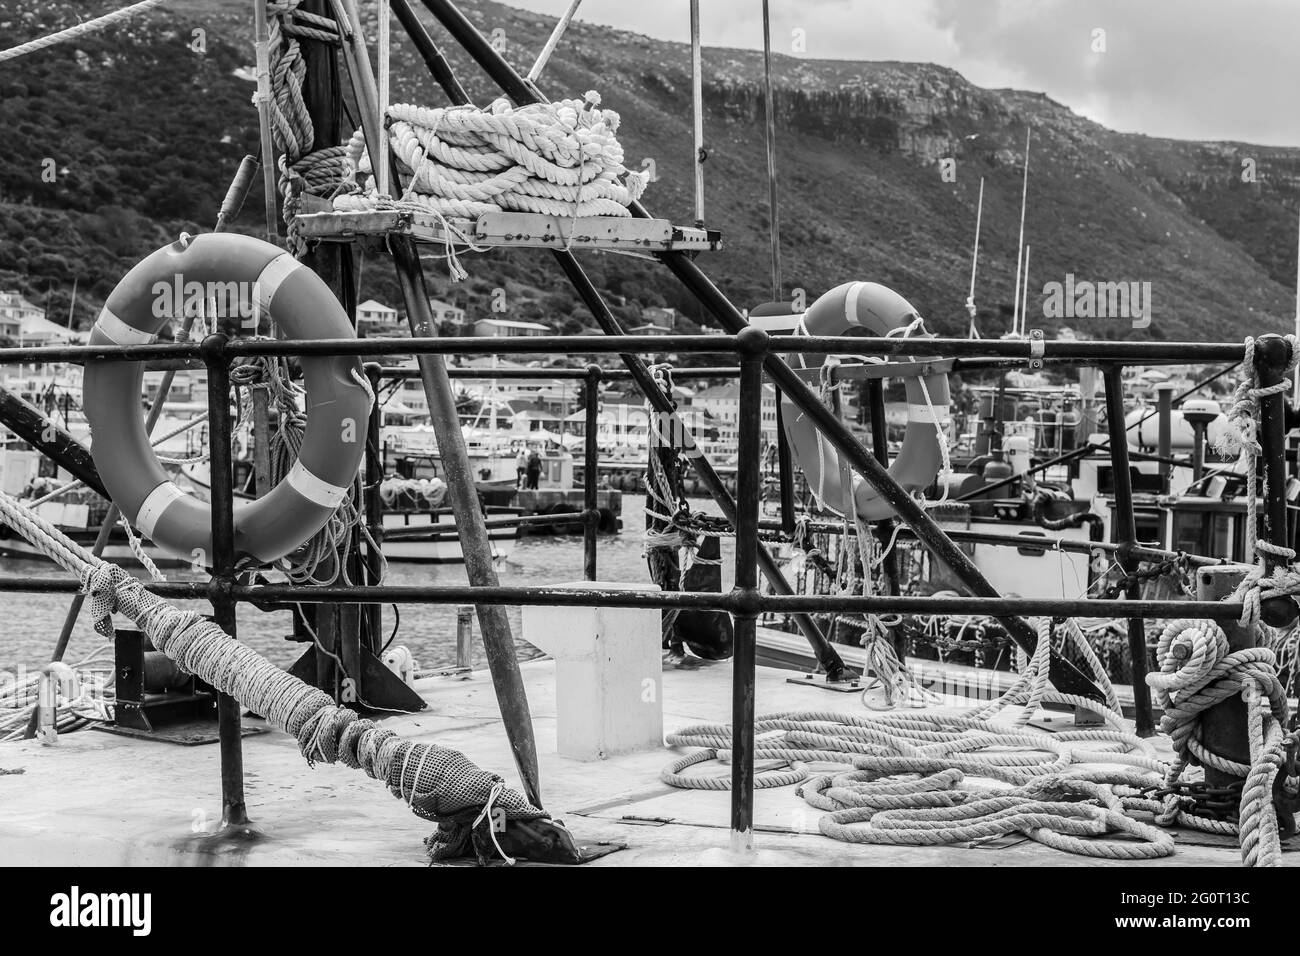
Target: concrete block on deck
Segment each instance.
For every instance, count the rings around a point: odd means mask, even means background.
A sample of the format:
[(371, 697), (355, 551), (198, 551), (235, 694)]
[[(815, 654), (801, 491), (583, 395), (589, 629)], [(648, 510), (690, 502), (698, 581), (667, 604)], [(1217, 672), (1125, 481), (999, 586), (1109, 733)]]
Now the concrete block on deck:
[[(556, 660), (558, 753), (586, 761), (620, 754), (663, 747), (661, 613), (659, 609), (524, 606), (523, 611), (523, 638)], [(558, 585), (569, 589), (645, 590), (645, 585), (584, 581)]]

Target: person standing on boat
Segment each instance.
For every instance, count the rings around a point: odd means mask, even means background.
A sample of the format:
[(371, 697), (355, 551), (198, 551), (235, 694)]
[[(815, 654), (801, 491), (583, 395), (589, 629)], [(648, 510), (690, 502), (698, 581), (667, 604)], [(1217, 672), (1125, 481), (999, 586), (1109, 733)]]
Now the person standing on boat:
[(525, 476), (528, 466), (528, 457), (525, 446), (520, 445), (516, 459), (517, 479), (516, 485), (517, 490), (525, 487)]
[(533, 448), (528, 455), (527, 460), (527, 488), (531, 490), (538, 489), (542, 464), (540, 455), (537, 449)]

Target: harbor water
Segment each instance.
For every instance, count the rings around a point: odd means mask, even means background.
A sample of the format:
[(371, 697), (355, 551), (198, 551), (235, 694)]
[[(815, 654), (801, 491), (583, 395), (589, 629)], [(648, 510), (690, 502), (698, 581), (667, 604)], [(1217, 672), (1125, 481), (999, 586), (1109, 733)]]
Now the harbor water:
[[(6, 595), (5, 614), (0, 619), (0, 671), (37, 666), (49, 660), (71, 600), (69, 595), (13, 592)], [(520, 539), (509, 559), (497, 563), (502, 585), (525, 586), (583, 580), (582, 540), (577, 536), (534, 536)], [(456, 642), (456, 605), (411, 604), (400, 607), (400, 625), (393, 644), (408, 647), (423, 670), (454, 663)], [(601, 581), (649, 585), (643, 549), (644, 514), (636, 496), (626, 497), (622, 534), (601, 536), (598, 547), (598, 570)], [(309, 646), (285, 638), (292, 631), (288, 613), (264, 613), (246, 603), (238, 608), (238, 638), (286, 668)], [(385, 585), (465, 585), (467, 581), (464, 565), (390, 564)], [(64, 660), (73, 665), (105, 644), (83, 610)], [(44, 562), (0, 558), (0, 577), (43, 577), (61, 573), (54, 565)], [(521, 660), (539, 655), (538, 651), (521, 638), (521, 608), (511, 606), (509, 613)], [(164, 572), (172, 580), (202, 580), (202, 576), (186, 569), (170, 569)], [(393, 607), (385, 606), (383, 614), (386, 641), (394, 623)], [(475, 667), (484, 665), (483, 651), (475, 621)], [(205, 601), (178, 602), (204, 614), (211, 609)], [(692, 502), (699, 510), (715, 512), (712, 502)], [(724, 585), (728, 587), (734, 574), (724, 561)], [(731, 555), (731, 540), (723, 539), (724, 559)]]

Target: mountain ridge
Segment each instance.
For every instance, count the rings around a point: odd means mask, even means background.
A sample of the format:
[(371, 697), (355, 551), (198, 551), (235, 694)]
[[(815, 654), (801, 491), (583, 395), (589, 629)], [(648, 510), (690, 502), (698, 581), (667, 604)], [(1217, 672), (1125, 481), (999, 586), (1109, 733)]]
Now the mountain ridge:
[[(1025, 129), (1032, 130), (1026, 239), (1031, 247), (1028, 326), (1056, 332), (1060, 323), (1043, 316), (1041, 288), (1070, 274), (1095, 281), (1150, 281), (1154, 319), (1147, 330), (1104, 321), (1072, 323), (1078, 333), (1095, 338), (1219, 339), (1289, 329), (1294, 319), (1295, 223), (1300, 200), (1300, 150), (1229, 142), (1181, 141), (1109, 130), (1037, 92), (978, 88), (948, 66), (890, 61), (819, 60), (781, 53), (773, 56), (785, 295), (803, 288), (809, 298), (848, 279), (871, 279), (892, 286), (915, 304), (935, 330), (963, 335), (978, 190), (983, 177), (985, 196), (976, 297), (983, 334), (1005, 332), (1012, 308)], [(0, 121), (18, 135), (0, 159), (0, 287), (18, 287), (66, 313), (71, 281), (80, 280), (77, 320), (82, 326), (128, 266), (181, 229), (207, 228), (240, 156), (257, 148), (251, 84), (235, 75), (252, 62), (251, 25), (234, 0), (180, 0), (173, 11), (122, 27), (0, 67)], [(631, 168), (653, 158), (659, 176), (643, 200), (655, 215), (685, 223), (694, 218), (688, 47), (575, 20), (540, 82), (555, 97), (596, 89), (623, 118), (620, 134)], [(742, 309), (770, 297), (762, 54), (753, 50), (705, 47), (706, 224), (723, 232), (724, 249), (699, 259), (705, 270)], [(457, 286), (434, 274), (434, 294), (485, 315), (494, 288), (512, 290), (514, 318), (539, 319), (571, 332), (591, 319), (539, 252), (465, 257), (472, 279)], [(638, 306), (673, 305), (695, 320), (708, 319), (665, 271), (633, 258), (583, 255), (592, 276), (633, 321)], [(525, 72), (555, 20), (487, 0), (465, 0), (461, 7), (484, 33), (503, 30), (506, 59)], [(0, 0), (0, 34), (17, 42), (111, 6)], [(445, 101), (394, 23), (393, 99), (441, 106)], [(485, 106), (497, 93), (460, 51), (443, 45), (475, 102)], [(390, 267), (368, 258), (363, 296), (400, 304)], [(256, 233), (261, 187), (249, 199), (237, 228)], [(43, 159), (69, 170), (55, 185), (40, 182)], [(207, 52), (196, 56), (186, 46), (194, 29), (205, 29)], [(956, 181), (943, 180), (939, 160), (955, 161)], [(441, 43), (443, 33), (421, 8), (420, 15)], [(1242, 182), (1243, 160), (1250, 160), (1254, 182)]]

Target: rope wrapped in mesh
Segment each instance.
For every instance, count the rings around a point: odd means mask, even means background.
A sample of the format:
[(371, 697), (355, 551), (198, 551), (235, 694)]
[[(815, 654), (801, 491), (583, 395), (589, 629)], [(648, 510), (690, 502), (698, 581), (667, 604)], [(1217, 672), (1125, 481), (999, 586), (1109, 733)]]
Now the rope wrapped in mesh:
[(420, 817), (458, 827), (490, 802), (504, 811), (508, 819), (535, 819), (548, 816), (496, 775), (480, 769), (459, 752), (406, 739), (335, 704), (330, 696), (287, 672), (195, 612), (178, 609), (154, 595), (121, 568), (93, 556), (7, 494), (0, 492), (0, 518), (61, 566), (81, 576), (90, 597), (90, 613), (100, 634), (111, 636), (111, 615), (118, 612), (132, 620), (158, 649), (178, 665), (294, 737), (309, 764), (341, 762), (383, 782)]

